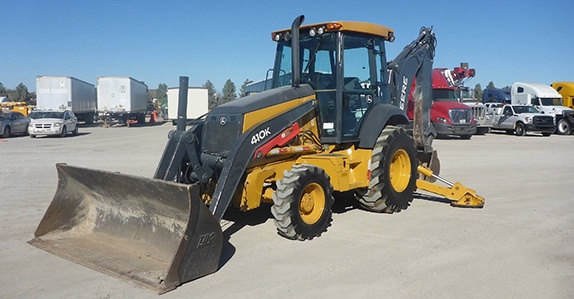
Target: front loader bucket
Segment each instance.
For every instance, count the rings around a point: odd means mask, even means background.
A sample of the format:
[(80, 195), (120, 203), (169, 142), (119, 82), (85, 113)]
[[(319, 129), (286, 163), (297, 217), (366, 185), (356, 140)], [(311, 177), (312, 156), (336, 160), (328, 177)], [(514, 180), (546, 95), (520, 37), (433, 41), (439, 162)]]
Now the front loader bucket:
[(214, 272), (218, 269), (223, 240), (221, 227), (200, 199), (199, 187), (160, 180), (57, 164), (59, 181), (56, 193), (49, 207), (35, 232), (35, 238), (28, 242), (41, 249), (96, 270), (145, 286), (160, 294), (175, 288), (183, 283)]

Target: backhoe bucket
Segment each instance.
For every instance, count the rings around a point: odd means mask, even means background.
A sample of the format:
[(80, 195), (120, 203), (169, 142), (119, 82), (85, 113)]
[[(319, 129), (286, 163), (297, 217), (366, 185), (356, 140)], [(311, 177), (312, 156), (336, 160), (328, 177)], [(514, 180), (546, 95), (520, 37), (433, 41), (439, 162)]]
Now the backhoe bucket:
[(145, 286), (160, 294), (175, 288), (183, 283), (214, 272), (218, 269), (223, 241), (221, 227), (200, 198), (199, 186), (182, 184), (160, 180), (57, 164), (59, 181), (56, 193), (35, 233), (35, 238), (28, 242), (41, 249), (96, 270)]

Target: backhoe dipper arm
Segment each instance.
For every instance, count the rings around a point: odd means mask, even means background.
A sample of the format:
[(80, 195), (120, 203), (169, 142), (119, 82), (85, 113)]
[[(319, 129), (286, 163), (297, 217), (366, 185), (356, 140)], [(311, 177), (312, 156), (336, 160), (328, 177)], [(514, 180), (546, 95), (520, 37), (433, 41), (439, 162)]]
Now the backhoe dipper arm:
[(432, 151), (432, 141), (436, 135), (436, 133), (430, 122), (430, 110), (432, 102), (432, 65), (435, 53), (436, 39), (432, 29), (423, 27), (418, 37), (403, 49), (403, 51), (394, 59), (387, 64), (387, 69), (389, 73), (389, 84), (391, 91), (391, 100), (393, 105), (397, 106), (405, 111), (408, 109), (408, 101), (411, 88), (413, 81), (416, 82), (413, 99), (414, 105), (413, 137), (417, 148), (427, 154)]

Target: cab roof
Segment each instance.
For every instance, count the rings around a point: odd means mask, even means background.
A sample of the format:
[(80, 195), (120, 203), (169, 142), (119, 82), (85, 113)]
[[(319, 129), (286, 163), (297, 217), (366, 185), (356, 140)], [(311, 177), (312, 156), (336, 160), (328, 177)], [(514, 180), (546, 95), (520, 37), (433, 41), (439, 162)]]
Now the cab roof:
[[(312, 29), (318, 30), (320, 28), (324, 28), (326, 32), (334, 32), (336, 31), (361, 33), (371, 35), (378, 36), (383, 38), (388, 41), (394, 39), (394, 30), (385, 26), (380, 25), (372, 23), (352, 21), (335, 21), (331, 22), (318, 23), (301, 26), (300, 29), (303, 32), (308, 31)], [(285, 29), (281, 30), (275, 31), (272, 34), (272, 40), (278, 34), (284, 34), (291, 31), (289, 29)]]

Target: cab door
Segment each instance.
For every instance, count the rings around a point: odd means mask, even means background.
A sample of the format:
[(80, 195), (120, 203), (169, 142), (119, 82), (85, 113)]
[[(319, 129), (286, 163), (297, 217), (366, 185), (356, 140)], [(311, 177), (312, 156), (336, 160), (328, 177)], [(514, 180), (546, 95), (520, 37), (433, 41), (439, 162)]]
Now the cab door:
[(500, 118), (498, 121), (498, 127), (504, 129), (514, 129), (514, 122), (513, 118), (514, 116), (514, 112), (511, 107), (507, 105), (503, 107), (502, 114)]
[(74, 114), (69, 111), (65, 111), (64, 116), (64, 121), (67, 131), (70, 132), (75, 130), (77, 125), (77, 119)]
[(383, 40), (347, 34), (343, 38), (343, 66), (341, 71), (342, 77), (340, 80), (342, 96), (342, 141), (357, 140), (360, 132), (360, 128), (367, 111), (377, 103), (381, 103), (382, 77), (381, 70), (385, 69), (381, 63), (385, 61)]
[(27, 129), (27, 123), (25, 118), (22, 114), (14, 112), (10, 114), (10, 117), (12, 125), (12, 133), (24, 133)]

